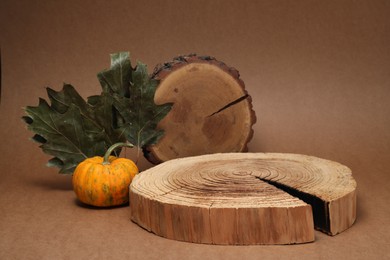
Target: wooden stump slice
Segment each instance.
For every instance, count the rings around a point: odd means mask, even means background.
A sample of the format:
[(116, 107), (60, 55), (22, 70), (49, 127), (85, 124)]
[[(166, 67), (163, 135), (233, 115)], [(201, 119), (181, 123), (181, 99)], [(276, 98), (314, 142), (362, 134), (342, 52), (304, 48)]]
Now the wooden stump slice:
[(255, 113), (252, 109), (251, 99), (245, 88), (244, 83), (239, 77), (238, 71), (211, 57), (202, 57), (194, 55), (178, 57), (172, 62), (156, 67), (152, 77), (161, 81), (154, 96), (155, 104), (173, 103), (173, 107), (166, 117), (159, 124), (159, 128), (163, 129), (165, 133), (158, 143), (144, 150), (145, 157), (153, 163), (157, 163), (177, 158), (214, 153), (247, 151), (247, 144), (253, 136), (252, 126), (256, 120)]
[(347, 229), (354, 223), (356, 216), (356, 184), (349, 169), (338, 163), (309, 156), (289, 154), (237, 153), (223, 153), (170, 160), (143, 172), (135, 178), (130, 186), (130, 204), (132, 221), (149, 231), (166, 238), (190, 242), (213, 244), (246, 245), (257, 244), (288, 244), (314, 242), (314, 227), (330, 235), (334, 235)]

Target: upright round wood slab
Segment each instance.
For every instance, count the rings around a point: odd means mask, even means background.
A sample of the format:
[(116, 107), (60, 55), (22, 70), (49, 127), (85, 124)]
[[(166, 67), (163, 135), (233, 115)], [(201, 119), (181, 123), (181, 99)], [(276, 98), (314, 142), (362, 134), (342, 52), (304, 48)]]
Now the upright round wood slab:
[(227, 153), (197, 156), (171, 160), (140, 173), (130, 184), (130, 204), (132, 221), (149, 231), (166, 238), (197, 243), (238, 245), (263, 244), (288, 244), (312, 242), (314, 238), (314, 227), (329, 234), (334, 235), (350, 227), (356, 219), (356, 184), (349, 169), (338, 163), (310, 156), (287, 154), (238, 153)]
[(238, 152), (247, 151), (247, 144), (253, 136), (252, 126), (256, 120), (255, 113), (252, 108), (251, 98), (245, 89), (244, 83), (240, 78), (237, 70), (212, 57), (206, 56), (189, 55), (178, 57), (172, 61), (156, 68), (152, 77), (160, 81), (154, 97), (155, 104), (173, 103), (172, 109), (159, 124), (159, 128), (164, 129), (164, 136), (155, 144), (144, 149), (145, 158), (154, 163), (158, 163), (177, 158), (214, 153)]

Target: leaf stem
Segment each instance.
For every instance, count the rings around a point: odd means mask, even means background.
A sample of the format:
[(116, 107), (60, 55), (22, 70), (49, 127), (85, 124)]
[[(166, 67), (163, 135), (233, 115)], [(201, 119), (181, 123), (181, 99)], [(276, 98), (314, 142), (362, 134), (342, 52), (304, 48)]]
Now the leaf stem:
[(135, 164), (138, 165), (138, 163), (140, 156), (140, 150), (141, 150), (138, 146), (137, 148), (137, 155), (136, 159)]
[(116, 148), (121, 147), (130, 147), (130, 148), (134, 147), (134, 145), (130, 143), (126, 143), (120, 142), (121, 143), (116, 143), (109, 147), (105, 154), (103, 159), (103, 163), (101, 164), (105, 165), (110, 164), (109, 159), (109, 157)]

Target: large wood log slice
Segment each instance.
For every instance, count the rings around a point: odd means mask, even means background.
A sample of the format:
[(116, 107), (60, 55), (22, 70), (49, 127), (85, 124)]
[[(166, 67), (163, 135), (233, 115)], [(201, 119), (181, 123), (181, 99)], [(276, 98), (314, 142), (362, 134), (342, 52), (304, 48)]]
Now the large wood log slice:
[(173, 103), (173, 107), (166, 117), (157, 126), (165, 131), (164, 135), (157, 144), (146, 148), (144, 152), (146, 158), (153, 163), (157, 163), (177, 158), (213, 153), (234, 152), (240, 152), (247, 151), (247, 144), (253, 136), (252, 126), (256, 120), (255, 113), (252, 109), (251, 99), (245, 88), (244, 82), (240, 78), (237, 70), (214, 58), (207, 56), (188, 55), (177, 57), (172, 61), (156, 67), (152, 76), (160, 81), (155, 94), (154, 100), (156, 104)]
[(130, 187), (130, 204), (132, 221), (149, 231), (166, 238), (197, 243), (241, 245), (260, 244), (287, 244), (313, 242), (314, 238), (314, 227), (330, 235), (335, 235), (347, 229), (354, 223), (356, 216), (356, 183), (349, 168), (338, 163), (314, 157), (294, 154), (260, 153), (223, 153), (170, 160), (143, 172), (134, 179)]

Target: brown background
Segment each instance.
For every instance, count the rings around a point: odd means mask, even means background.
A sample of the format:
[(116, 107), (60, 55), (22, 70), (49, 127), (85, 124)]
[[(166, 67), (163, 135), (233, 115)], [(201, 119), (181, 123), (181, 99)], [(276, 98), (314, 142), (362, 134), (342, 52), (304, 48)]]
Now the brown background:
[[(0, 0), (0, 30), (2, 69), (2, 88), (0, 110), (1, 166), (0, 195), (0, 259), (80, 259), (84, 258), (137, 259), (284, 259), (390, 259), (390, 206), (390, 54), (390, 1), (170, 1), (32, 1)], [(133, 62), (140, 60), (149, 65), (149, 69), (180, 54), (195, 53), (214, 56), (239, 70), (252, 98), (258, 121), (254, 127), (255, 135), (249, 146), (251, 152), (286, 152), (307, 154), (337, 161), (351, 167), (358, 184), (358, 217), (354, 226), (338, 236), (330, 237), (318, 232), (314, 243), (288, 246), (216, 246), (193, 244), (168, 240), (149, 233), (129, 221), (129, 207), (100, 210), (86, 208), (77, 203), (71, 187), (71, 176), (58, 175), (55, 168), (46, 168), (45, 163), (50, 157), (43, 154), (35, 143), (28, 140), (31, 136), (20, 119), (23, 114), (21, 107), (38, 104), (38, 97), (46, 97), (45, 86), (60, 90), (63, 82), (72, 83), (84, 97), (101, 92), (95, 73), (109, 66), (109, 54), (118, 51), (131, 51)], [(142, 162), (142, 170), (151, 166), (147, 162)]]

